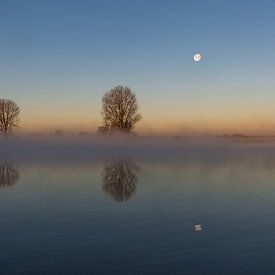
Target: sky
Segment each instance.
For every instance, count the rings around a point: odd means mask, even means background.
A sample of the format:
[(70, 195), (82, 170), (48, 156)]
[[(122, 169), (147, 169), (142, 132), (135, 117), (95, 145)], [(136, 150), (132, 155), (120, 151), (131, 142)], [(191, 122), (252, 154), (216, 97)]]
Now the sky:
[[(275, 39), (275, 0), (140, 0), (136, 1), (114, 0), (0, 0), (0, 97), (14, 100), (21, 108), (21, 131), (37, 131), (58, 129), (84, 131), (94, 131), (101, 123), (101, 99), (103, 94), (114, 86), (120, 85), (129, 86), (136, 94), (143, 120), (137, 124), (136, 131), (142, 134), (162, 135), (213, 134), (234, 133), (275, 135), (275, 55), (274, 51)], [(193, 55), (198, 52), (204, 56), (200, 62), (193, 62)]]

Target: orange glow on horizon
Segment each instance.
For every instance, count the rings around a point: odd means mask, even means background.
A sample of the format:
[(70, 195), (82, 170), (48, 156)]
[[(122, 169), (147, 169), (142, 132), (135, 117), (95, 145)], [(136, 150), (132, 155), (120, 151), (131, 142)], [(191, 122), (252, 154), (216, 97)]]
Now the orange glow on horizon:
[[(238, 133), (253, 135), (275, 135), (275, 121), (270, 117), (246, 117), (239, 118), (238, 116), (230, 117), (223, 116), (217, 117), (205, 116), (204, 118), (196, 117), (186, 117), (183, 119), (179, 118), (175, 119), (167, 117), (166, 118), (160, 117), (161, 118), (149, 117), (147, 118), (137, 124), (135, 131), (141, 135), (214, 135)], [(65, 131), (77, 131), (95, 132), (98, 127), (102, 124), (99, 116), (93, 119), (84, 119), (84, 117), (61, 117), (49, 116), (47, 117), (36, 117), (36, 119), (21, 119), (20, 131), (27, 132), (52, 132), (58, 129)]]

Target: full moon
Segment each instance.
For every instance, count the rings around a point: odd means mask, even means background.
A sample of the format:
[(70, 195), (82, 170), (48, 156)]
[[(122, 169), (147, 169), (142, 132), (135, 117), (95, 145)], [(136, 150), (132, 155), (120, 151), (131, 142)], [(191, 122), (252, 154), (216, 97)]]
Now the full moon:
[(199, 62), (200, 61), (202, 57), (201, 54), (197, 53), (198, 54), (195, 54), (193, 58), (195, 60), (193, 61)]

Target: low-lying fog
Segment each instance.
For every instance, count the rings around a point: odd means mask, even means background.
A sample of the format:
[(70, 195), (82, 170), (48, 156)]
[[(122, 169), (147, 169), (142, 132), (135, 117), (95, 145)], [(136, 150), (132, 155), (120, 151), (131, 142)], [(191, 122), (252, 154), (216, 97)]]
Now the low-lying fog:
[(160, 160), (173, 159), (198, 159), (206, 161), (214, 161), (248, 154), (255, 157), (264, 153), (275, 157), (275, 139), (271, 138), (245, 138), (199, 137), (149, 137), (119, 136), (97, 136), (77, 138), (55, 137), (42, 138), (40, 137), (34, 137), (30, 138), (16, 137), (0, 140), (0, 159), (31, 160), (82, 161), (100, 158), (122, 158), (129, 157), (137, 159), (156, 159)]

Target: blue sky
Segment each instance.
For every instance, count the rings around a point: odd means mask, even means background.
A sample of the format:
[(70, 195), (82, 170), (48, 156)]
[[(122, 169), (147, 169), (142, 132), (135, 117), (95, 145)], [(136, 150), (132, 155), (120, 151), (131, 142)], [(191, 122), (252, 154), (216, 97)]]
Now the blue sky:
[[(0, 1), (0, 96), (14, 99), (22, 108), (22, 127), (27, 128), (76, 127), (94, 129), (100, 124), (100, 107), (102, 94), (107, 90), (119, 84), (130, 86), (138, 97), (140, 108), (144, 118), (139, 127), (140, 131), (156, 133), (165, 132), (169, 127), (169, 133), (236, 131), (275, 133), (275, 110), (273, 106), (275, 86), (275, 56), (274, 52), (275, 38), (275, 2), (266, 0), (250, 1), (206, 1), (146, 0), (132, 1), (120, 0), (76, 1), (42, 0)], [(192, 57), (195, 52), (202, 52), (203, 60), (198, 63), (193, 62)], [(273, 125), (274, 131), (269, 130)]]

